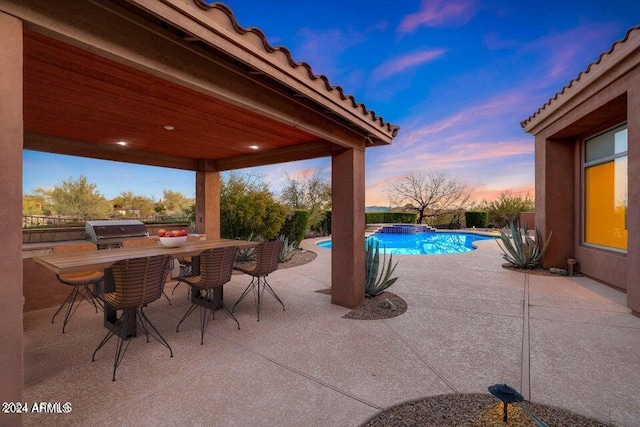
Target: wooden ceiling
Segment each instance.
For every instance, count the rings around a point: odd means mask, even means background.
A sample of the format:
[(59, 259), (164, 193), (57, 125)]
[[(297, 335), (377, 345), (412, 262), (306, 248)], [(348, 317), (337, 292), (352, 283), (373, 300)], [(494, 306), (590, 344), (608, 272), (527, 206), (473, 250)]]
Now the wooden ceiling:
[[(318, 137), (190, 89), (159, 78), (32, 31), (25, 30), (24, 47), (24, 127), (26, 133), (35, 134), (42, 140), (48, 140), (42, 136), (50, 136), (51, 141), (72, 141), (75, 147), (72, 151), (85, 151), (119, 152), (126, 157), (127, 152), (151, 156), (161, 160), (144, 162), (150, 164), (167, 164), (176, 167), (195, 168), (199, 159), (213, 160), (241, 158), (262, 153), (277, 152), (290, 147), (308, 144), (326, 154), (329, 144), (318, 140)], [(26, 141), (24, 147), (64, 153), (52, 143), (35, 146)], [(116, 145), (120, 141), (126, 141), (126, 147)], [(173, 126), (175, 130), (167, 131), (164, 126)], [(171, 165), (170, 158), (181, 160)], [(101, 157), (94, 153), (87, 157)]]

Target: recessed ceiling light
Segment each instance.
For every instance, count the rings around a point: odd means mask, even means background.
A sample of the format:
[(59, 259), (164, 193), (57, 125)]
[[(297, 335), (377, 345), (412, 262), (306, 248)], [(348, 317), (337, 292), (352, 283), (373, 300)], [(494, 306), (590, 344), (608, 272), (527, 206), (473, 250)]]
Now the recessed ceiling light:
[(165, 125), (164, 128), (166, 130), (171, 131), (175, 129), (175, 127), (171, 125)]
[(115, 143), (118, 145), (123, 146), (125, 146), (129, 144), (125, 141), (119, 141)]
[(248, 147), (254, 150), (258, 150), (259, 148), (259, 146), (257, 145), (252, 145)]

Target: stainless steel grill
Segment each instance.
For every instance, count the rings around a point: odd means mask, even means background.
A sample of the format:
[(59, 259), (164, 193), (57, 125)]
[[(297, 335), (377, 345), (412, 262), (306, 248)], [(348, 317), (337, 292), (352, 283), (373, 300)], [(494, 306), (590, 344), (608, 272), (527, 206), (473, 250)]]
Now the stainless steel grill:
[(101, 221), (87, 221), (85, 227), (86, 239), (97, 244), (99, 249), (106, 249), (116, 247), (120, 247), (123, 241), (129, 238), (138, 237), (148, 237), (149, 235), (147, 228), (141, 221), (135, 220), (103, 220)]

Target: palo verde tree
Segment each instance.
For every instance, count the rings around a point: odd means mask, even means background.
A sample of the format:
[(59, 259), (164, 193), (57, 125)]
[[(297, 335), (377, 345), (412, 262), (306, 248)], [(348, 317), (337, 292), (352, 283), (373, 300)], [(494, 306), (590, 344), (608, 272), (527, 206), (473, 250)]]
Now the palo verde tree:
[(164, 189), (163, 192), (163, 199), (156, 207), (156, 212), (174, 216), (189, 216), (193, 210), (193, 205), (195, 205), (195, 200), (187, 197), (180, 192)]
[(385, 189), (388, 198), (392, 206), (399, 207), (418, 212), (417, 222), (421, 225), (426, 217), (436, 217), (444, 213), (457, 212), (462, 211), (469, 204), (472, 189), (468, 184), (456, 178), (452, 177), (445, 171), (430, 171), (423, 173), (412, 172), (400, 180), (389, 183)]
[(499, 228), (505, 227), (510, 223), (515, 223), (519, 222), (521, 212), (533, 212), (535, 208), (535, 202), (529, 195), (513, 194), (509, 191), (501, 193), (499, 199), (484, 203), (482, 208), (488, 212), (488, 222), (494, 224)]
[(97, 185), (93, 183), (89, 183), (85, 176), (81, 175), (76, 179), (71, 178), (67, 181), (64, 181), (47, 192), (51, 205), (51, 214), (83, 219), (89, 219), (104, 218), (108, 217), (112, 210), (111, 205), (107, 199), (97, 190)]
[(260, 236), (265, 239), (273, 239), (277, 237), (287, 214), (287, 208), (275, 199), (267, 184), (258, 175), (244, 175), (232, 172), (221, 180), (220, 208), (221, 212), (221, 235), (225, 238), (246, 238), (250, 236)]
[(133, 216), (146, 217), (154, 214), (154, 201), (150, 198), (140, 195), (136, 195), (129, 191), (124, 191), (110, 201), (117, 212), (123, 212), (123, 216)]
[(331, 186), (329, 182), (320, 176), (320, 172), (317, 168), (310, 176), (298, 178), (293, 178), (286, 174), (287, 183), (281, 192), (280, 198), (281, 202), (292, 209), (301, 209), (310, 211), (308, 227), (313, 229), (324, 220), (324, 215), (323, 211), (331, 209)]

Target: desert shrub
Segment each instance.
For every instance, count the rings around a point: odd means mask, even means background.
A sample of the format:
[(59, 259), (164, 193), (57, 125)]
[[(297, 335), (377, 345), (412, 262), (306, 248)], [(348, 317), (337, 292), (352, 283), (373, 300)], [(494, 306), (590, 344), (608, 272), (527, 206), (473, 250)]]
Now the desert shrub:
[(488, 213), (488, 222), (493, 224), (500, 229), (510, 223), (518, 223), (521, 212), (532, 212), (535, 208), (535, 202), (527, 195), (523, 196), (519, 195), (515, 196), (508, 192), (500, 194), (500, 199), (485, 203), (484, 208)]
[(221, 182), (220, 208), (221, 212), (221, 236), (225, 238), (245, 238), (251, 234), (258, 235), (267, 240), (276, 238), (286, 217), (287, 208), (283, 205), (276, 201), (268, 186), (257, 177), (232, 173)]
[(369, 224), (386, 223), (398, 223), (415, 224), (417, 219), (417, 212), (396, 212), (389, 211), (385, 212), (365, 212), (365, 223)]
[(488, 212), (484, 211), (466, 211), (465, 214), (466, 227), (469, 228), (473, 227), (486, 228), (488, 221)]
[(291, 242), (297, 245), (304, 239), (308, 226), (310, 215), (310, 211), (306, 210), (293, 210), (284, 222), (279, 234), (285, 237)]

